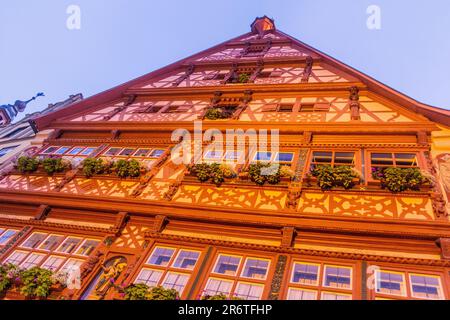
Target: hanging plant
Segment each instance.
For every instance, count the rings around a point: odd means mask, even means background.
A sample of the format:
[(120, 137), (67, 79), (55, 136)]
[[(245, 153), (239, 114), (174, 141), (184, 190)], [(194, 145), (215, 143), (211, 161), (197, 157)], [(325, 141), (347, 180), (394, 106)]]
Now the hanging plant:
[(18, 160), (16, 165), (18, 170), (22, 173), (31, 173), (36, 172), (39, 166), (39, 159), (23, 156), (18, 159)]
[(179, 300), (179, 294), (177, 290), (173, 289), (166, 289), (162, 287), (154, 287), (150, 289), (148, 297), (148, 300)]
[(236, 297), (228, 298), (228, 296), (224, 294), (216, 294), (216, 295), (209, 296), (211, 295), (206, 295), (201, 298), (201, 300), (207, 301), (220, 300), (244, 300), (241, 298)]
[(203, 183), (210, 181), (218, 187), (220, 187), (225, 181), (225, 179), (231, 179), (237, 176), (232, 167), (226, 164), (212, 163), (214, 164), (203, 163), (197, 164), (192, 166), (188, 168), (190, 174), (196, 176), (198, 180)]
[(86, 177), (89, 178), (97, 174), (102, 174), (109, 173), (109, 164), (102, 159), (101, 158), (97, 159), (93, 158), (88, 158), (83, 161), (83, 172)]
[(277, 165), (273, 165), (269, 163), (265, 163), (257, 162), (259, 163), (249, 165), (248, 172), (251, 181), (261, 186), (267, 183), (274, 185), (281, 183), (281, 177), (288, 177), (292, 178), (294, 174), (286, 169), (281, 169), (284, 167)]
[(67, 170), (71, 167), (71, 164), (61, 158), (47, 158), (42, 161), (43, 168), (45, 172), (49, 175), (53, 175), (55, 173), (59, 173), (63, 172)]
[(116, 174), (119, 178), (124, 178), (128, 177), (129, 173), (129, 168), (128, 161), (124, 160), (120, 160), (114, 163), (114, 170)]
[(392, 192), (395, 193), (403, 192), (409, 190), (415, 191), (419, 191), (421, 187), (425, 184), (430, 183), (430, 180), (417, 168), (397, 168), (392, 167), (388, 168), (373, 168), (372, 173), (372, 177), (376, 180), (380, 180), (382, 189), (387, 189)]
[(225, 119), (225, 117), (221, 108), (215, 107), (217, 108), (212, 108), (208, 109), (205, 115), (205, 118), (209, 120), (214, 120)]
[(55, 283), (53, 277), (53, 272), (48, 270), (37, 267), (34, 267), (30, 269), (21, 272), (21, 279), (22, 283), (20, 289), (21, 294), (27, 297), (34, 297), (45, 298), (49, 296), (52, 287)]
[(10, 289), (13, 285), (17, 285), (20, 281), (21, 280), (20, 276), (20, 272), (21, 272), (20, 268), (12, 264), (3, 264), (5, 265), (0, 265), (0, 295)]
[(329, 165), (318, 165), (311, 171), (311, 175), (317, 178), (318, 186), (323, 190), (330, 190), (336, 187), (342, 187), (346, 189), (352, 188), (355, 184), (356, 179), (360, 178), (359, 174), (355, 171), (354, 171), (352, 167), (344, 166), (333, 167)]
[(127, 300), (149, 300), (150, 288), (150, 287), (145, 284), (132, 284), (124, 289), (123, 291), (125, 295), (124, 294), (124, 299)]
[(122, 159), (116, 162), (115, 162), (113, 166), (113, 170), (119, 178), (126, 178), (130, 177), (135, 178), (140, 176), (142, 171), (142, 168), (139, 162), (135, 160), (134, 159), (129, 161)]
[(133, 159), (128, 162), (128, 175), (131, 177), (139, 177), (141, 174), (141, 167), (140, 163), (136, 160)]

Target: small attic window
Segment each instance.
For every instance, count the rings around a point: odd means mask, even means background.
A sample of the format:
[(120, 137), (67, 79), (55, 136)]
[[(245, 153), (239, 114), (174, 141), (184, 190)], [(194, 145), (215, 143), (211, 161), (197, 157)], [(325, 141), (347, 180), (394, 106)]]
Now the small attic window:
[(165, 113), (183, 113), (189, 111), (192, 107), (192, 105), (173, 105), (175, 106), (170, 106), (162, 112)]
[(139, 108), (134, 111), (133, 112), (133, 113), (142, 114), (148, 114), (157, 113), (164, 107), (160, 106), (156, 106), (150, 105), (152, 106), (144, 106)]
[(204, 81), (213, 80), (224, 80), (226, 75), (229, 72), (227, 71), (217, 71), (216, 73), (212, 73), (208, 75), (206, 75), (203, 79)]
[(329, 112), (330, 108), (330, 106), (329, 104), (321, 103), (306, 103), (301, 105), (299, 112), (303, 113), (314, 112)]
[(283, 72), (280, 70), (275, 70), (271, 71), (265, 71), (261, 72), (258, 78), (278, 78), (282, 76)]
[(244, 55), (244, 57), (256, 57), (261, 56), (264, 52), (265, 46), (251, 46), (248, 50)]

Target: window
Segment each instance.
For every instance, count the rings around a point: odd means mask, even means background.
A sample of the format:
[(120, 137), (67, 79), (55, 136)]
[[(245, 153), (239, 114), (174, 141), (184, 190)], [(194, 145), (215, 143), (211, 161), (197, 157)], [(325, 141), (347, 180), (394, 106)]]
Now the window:
[(107, 150), (104, 154), (106, 156), (114, 156), (118, 155), (118, 153), (123, 149), (121, 148), (111, 148)]
[(317, 300), (317, 292), (315, 291), (310, 290), (300, 289), (289, 288), (289, 290), (287, 298), (289, 300)]
[(80, 155), (87, 156), (91, 155), (97, 148), (91, 147), (87, 147), (89, 148), (85, 148), (80, 154)]
[(81, 153), (85, 148), (83, 147), (76, 147), (72, 149), (66, 154), (69, 155), (77, 155)]
[[(20, 127), (22, 128), (18, 128), (10, 132), (2, 137), (2, 139), (6, 138), (10, 138), (14, 136), (28, 128), (29, 127)], [(15, 137), (13, 138), (17, 138), (19, 137)], [(0, 153), (1, 155), (1, 151)]]
[(321, 298), (321, 300), (351, 300), (352, 298), (352, 296), (350, 295), (342, 294), (327, 292), (323, 292)]
[(81, 238), (69, 237), (61, 244), (61, 245), (57, 250), (57, 252), (72, 254), (77, 246), (81, 243), (82, 239)]
[(260, 300), (264, 289), (263, 285), (247, 283), (239, 282), (235, 291), (235, 296), (242, 299), (247, 300)]
[(47, 234), (43, 233), (33, 233), (21, 246), (21, 247), (26, 248), (34, 249), (38, 247), (44, 240), (47, 236)]
[(214, 160), (219, 161), (221, 160), (223, 156), (223, 152), (219, 151), (207, 151), (205, 154), (204, 159), (209, 160)]
[(209, 296), (213, 296), (222, 294), (228, 296), (231, 292), (232, 287), (233, 285), (233, 281), (226, 280), (213, 278), (210, 278), (208, 281), (206, 286), (204, 290), (204, 295)]
[(42, 268), (49, 270), (54, 272), (55, 271), (61, 266), (65, 259), (66, 258), (55, 256), (51, 256), (42, 264)]
[(70, 148), (71, 147), (63, 147), (59, 148), (56, 152), (53, 153), (56, 155), (62, 155), (66, 153)]
[(155, 270), (149, 269), (142, 269), (137, 278), (135, 282), (135, 283), (148, 285), (150, 287), (156, 287), (158, 284), (162, 276), (163, 272)]
[(0, 149), (0, 157), (2, 157), (7, 154), (11, 151), (18, 147), (19, 146), (10, 146), (12, 147), (8, 147)]
[(318, 285), (318, 278), (320, 265), (303, 263), (294, 263), (294, 267), (292, 272), (291, 281), (293, 283), (308, 285), (314, 285), (314, 286)]
[(377, 271), (376, 276), (376, 292), (382, 294), (396, 295), (401, 296), (405, 296), (406, 293), (405, 288), (405, 281), (403, 273), (384, 271)]
[(324, 165), (329, 165), (333, 167), (340, 166), (349, 166), (353, 167), (356, 165), (355, 160), (355, 152), (346, 152), (324, 151), (314, 151), (312, 155), (311, 165), (311, 169), (313, 169), (317, 166)]
[(249, 257), (246, 261), (242, 274), (242, 277), (249, 278), (265, 280), (266, 278), (267, 273), (269, 265), (269, 260), (265, 260), (250, 258)]
[(59, 244), (64, 238), (64, 236), (56, 235), (51, 235), (40, 245), (39, 249), (43, 250), (52, 251), (56, 249)]
[(119, 154), (119, 156), (123, 156), (127, 157), (132, 155), (136, 150), (137, 149), (130, 148), (126, 148), (122, 150)]
[(138, 149), (134, 155), (134, 157), (145, 157), (149, 154), (151, 150), (149, 149)]
[(219, 294), (223, 294), (229, 297), (238, 297), (242, 299), (255, 300), (261, 299), (263, 294), (269, 270), (271, 259), (246, 256), (239, 256), (221, 253), (217, 256), (216, 261), (211, 270), (212, 275), (206, 282), (202, 294), (203, 296), (207, 295), (211, 296)]
[(167, 266), (171, 260), (174, 253), (175, 253), (175, 249), (171, 248), (157, 247), (154, 250), (147, 263), (151, 265), (163, 266)]
[(163, 283), (162, 286), (167, 289), (174, 289), (178, 291), (180, 295), (182, 294), (190, 276), (188, 275), (179, 273), (169, 272), (166, 277), (166, 278)]
[(326, 265), (324, 272), (324, 286), (329, 287), (349, 289), (351, 288), (351, 268), (334, 266), (330, 266)]
[(26, 269), (30, 269), (39, 265), (43, 259), (44, 259), (45, 255), (36, 253), (31, 253), (20, 266)]
[(144, 266), (134, 281), (134, 283), (144, 283), (151, 287), (162, 286), (167, 289), (176, 289), (180, 295), (182, 295), (188, 283), (192, 273), (201, 255), (202, 252), (183, 248), (176, 248), (161, 246), (156, 246), (152, 251)]
[(151, 158), (158, 158), (162, 156), (165, 152), (165, 150), (161, 149), (156, 149), (152, 151), (149, 156)]
[(302, 103), (299, 111), (300, 113), (304, 113), (323, 112), (329, 112), (330, 108), (330, 104), (322, 103)]
[(84, 260), (74, 259), (69, 259), (60, 270), (62, 273), (66, 273), (68, 274), (72, 272), (77, 272), (79, 271), (81, 266), (84, 262)]
[(200, 254), (199, 252), (193, 251), (184, 250), (180, 250), (180, 251), (173, 265), (173, 267), (182, 269), (193, 270), (199, 258)]
[(42, 154), (52, 154), (57, 151), (60, 147), (54, 146), (50, 146), (52, 147), (48, 147), (44, 152), (43, 150)]
[(288, 113), (293, 112), (294, 105), (290, 104), (280, 104), (277, 111), (280, 112), (290, 112)]
[(259, 151), (254, 154), (252, 163), (253, 162), (264, 162), (277, 163), (281, 165), (284, 165), (291, 166), (294, 159), (295, 154), (292, 152), (276, 152), (278, 153), (270, 152)]
[(226, 275), (230, 275), (232, 276), (236, 275), (241, 259), (240, 257), (225, 255), (220, 255), (217, 262), (215, 267), (214, 272), (215, 273)]
[(11, 263), (9, 264), (20, 265), (21, 263), (25, 258), (28, 254), (28, 252), (20, 251), (15, 251), (3, 262), (6, 264)]
[[(0, 246), (2, 245), (6, 245), (9, 241), (10, 239), (16, 235), (17, 231), (15, 230), (10, 230), (4, 231), (3, 229), (1, 230), (0, 231)], [(2, 232), (3, 230), (3, 234)]]
[(83, 242), (83, 243), (78, 249), (76, 252), (77, 255), (88, 256), (91, 254), (94, 249), (98, 246), (99, 242), (100, 241), (94, 240), (90, 240), (88, 239)]
[(371, 153), (371, 161), (372, 167), (380, 168), (387, 167), (418, 167), (418, 162), (416, 154), (406, 153)]
[(440, 277), (423, 275), (415, 274), (410, 274), (411, 289), (411, 293), (412, 297), (416, 298), (427, 299), (431, 299), (435, 300), (444, 299), (440, 279)]

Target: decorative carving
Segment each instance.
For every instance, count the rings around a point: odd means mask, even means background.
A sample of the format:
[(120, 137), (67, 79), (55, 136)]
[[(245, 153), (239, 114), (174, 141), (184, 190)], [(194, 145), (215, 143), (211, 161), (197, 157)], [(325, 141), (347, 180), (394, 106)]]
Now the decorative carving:
[(423, 131), (419, 131), (418, 133), (417, 131), (417, 143), (420, 145), (428, 145), (428, 137), (427, 132)]
[(284, 227), (282, 231), (282, 235), (281, 246), (284, 247), (291, 247), (293, 243), (295, 235), (295, 231), (296, 232), (294, 227)]
[(36, 220), (44, 220), (50, 211), (51, 209), (51, 207), (47, 205), (41, 205), (37, 210), (36, 214), (34, 218)]
[(246, 90), (244, 93), (244, 97), (240, 99), (241, 101), (241, 103), (237, 109), (234, 113), (232, 117), (233, 120), (237, 120), (239, 119), (241, 114), (247, 109), (249, 103), (252, 101), (253, 97), (253, 91), (251, 90)]
[(255, 81), (257, 78), (261, 73), (264, 69), (264, 61), (263, 59), (259, 59), (257, 63), (257, 65), (253, 73), (250, 77), (248, 82), (251, 83), (255, 82)]
[(303, 142), (304, 144), (308, 144), (312, 143), (313, 135), (313, 133), (309, 131), (307, 131), (303, 133)]
[(115, 231), (116, 235), (119, 235), (125, 226), (129, 218), (129, 213), (127, 212), (121, 212), (117, 215), (114, 227), (111, 228)]
[(118, 140), (120, 136), (121, 132), (120, 130), (112, 130), (111, 133), (111, 139), (114, 140)]
[(309, 79), (312, 73), (313, 63), (314, 61), (312, 57), (311, 56), (307, 56), (306, 59), (306, 65), (302, 75), (301, 83), (308, 83), (309, 81)]
[(80, 268), (80, 277), (82, 282), (91, 272), (96, 266), (100, 260), (104, 255), (104, 253), (99, 250), (96, 250)]
[(175, 182), (170, 185), (168, 190), (163, 196), (163, 198), (167, 201), (172, 201), (173, 198), (177, 192), (181, 185), (181, 182)]
[(122, 106), (117, 107), (107, 115), (106, 114), (103, 118), (104, 121), (108, 121), (112, 119), (113, 117), (126, 109), (126, 105), (125, 104)]
[(450, 260), (450, 238), (439, 238), (436, 243), (440, 247), (441, 251), (442, 258), (446, 260)]
[(14, 247), (17, 243), (21, 241), (24, 236), (31, 230), (31, 227), (30, 226), (26, 226), (14, 236), (3, 248), (0, 248), (0, 257), (9, 250)]
[(446, 218), (448, 217), (448, 213), (446, 207), (446, 202), (442, 194), (440, 193), (433, 193), (432, 198), (432, 202), (433, 210), (437, 218)]
[(54, 188), (54, 191), (60, 192), (64, 187), (64, 186), (70, 182), (74, 179), (78, 172), (78, 169), (74, 169), (66, 172), (65, 175), (64, 179), (57, 184)]
[(155, 220), (154, 225), (151, 231), (153, 233), (161, 233), (168, 222), (168, 218), (165, 216), (159, 215), (155, 217)]
[(125, 107), (129, 106), (134, 103), (137, 98), (137, 95), (133, 94), (131, 95), (130, 96), (129, 94), (128, 99), (125, 104)]
[(288, 194), (286, 204), (286, 208), (289, 209), (295, 210), (298, 206), (298, 203), (301, 196), (301, 188), (290, 188)]
[(288, 257), (285, 255), (280, 255), (277, 262), (275, 272), (272, 281), (271, 285), (271, 289), (269, 297), (269, 300), (278, 300), (284, 275), (286, 269), (287, 261)]
[(351, 119), (354, 120), (359, 120), (361, 119), (360, 114), (360, 110), (359, 93), (359, 89), (355, 86), (354, 86), (350, 88), (350, 92), (349, 103), (351, 114)]

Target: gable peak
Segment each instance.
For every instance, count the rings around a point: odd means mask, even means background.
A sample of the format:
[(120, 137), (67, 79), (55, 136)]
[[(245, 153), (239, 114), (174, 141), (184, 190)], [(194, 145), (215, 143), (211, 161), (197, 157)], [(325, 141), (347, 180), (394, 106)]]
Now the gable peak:
[(265, 16), (261, 17), (259, 17), (255, 19), (255, 20), (251, 25), (251, 29), (252, 33), (257, 34), (262, 37), (264, 34), (275, 31), (276, 29), (274, 20)]

